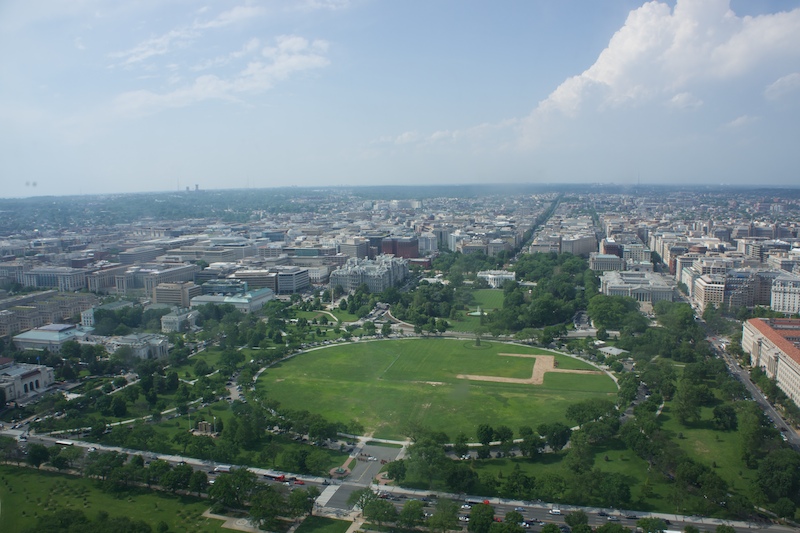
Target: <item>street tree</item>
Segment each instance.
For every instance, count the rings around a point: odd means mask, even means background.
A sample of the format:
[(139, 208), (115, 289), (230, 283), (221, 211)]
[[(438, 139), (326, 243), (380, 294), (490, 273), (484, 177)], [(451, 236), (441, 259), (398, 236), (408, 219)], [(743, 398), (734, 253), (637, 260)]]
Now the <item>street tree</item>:
[(588, 524), (588, 516), (583, 510), (579, 510), (568, 513), (565, 517), (565, 521), (570, 527), (574, 528), (582, 524)]
[(380, 528), (386, 523), (391, 523), (396, 521), (398, 517), (398, 512), (392, 503), (385, 499), (378, 498), (366, 504), (368, 505), (362, 510), (366, 519), (376, 522)]
[(667, 526), (663, 519), (657, 518), (648, 518), (650, 517), (637, 520), (637, 527), (641, 529), (643, 533), (662, 533), (666, 530)]
[[(250, 500), (251, 505), (250, 510), (250, 515), (251, 519), (260, 529), (275, 530), (278, 523), (278, 517), (285, 513), (286, 503), (283, 495), (270, 485), (259, 485), (258, 489), (253, 494)], [(216, 482), (212, 488), (216, 486)]]
[(50, 453), (47, 447), (41, 444), (32, 444), (28, 446), (27, 461), (29, 464), (38, 468), (49, 459)]
[(449, 530), (458, 529), (458, 507), (455, 501), (443, 498), (438, 500), (433, 514), (428, 521), (428, 526), (430, 530), (435, 532), (444, 533)]
[(398, 517), (398, 524), (409, 529), (413, 529), (423, 524), (425, 519), (424, 508), (424, 502), (417, 500), (407, 500), (401, 510)]
[(357, 490), (351, 493), (347, 501), (348, 505), (354, 506), (363, 512), (367, 505), (371, 502), (378, 499), (377, 494), (373, 492), (370, 488), (366, 487), (365, 488)]
[(472, 533), (488, 533), (491, 526), (494, 521), (494, 509), (491, 505), (485, 504), (477, 504), (472, 507), (469, 517), (468, 530)]

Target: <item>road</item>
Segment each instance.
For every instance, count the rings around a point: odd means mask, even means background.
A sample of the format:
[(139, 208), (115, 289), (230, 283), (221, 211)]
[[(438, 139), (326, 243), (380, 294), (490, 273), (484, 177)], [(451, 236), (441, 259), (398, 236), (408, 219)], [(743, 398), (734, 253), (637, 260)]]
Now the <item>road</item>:
[[(644, 517), (658, 517), (669, 521), (669, 529), (680, 529), (689, 524), (695, 525), (702, 531), (713, 530), (718, 524), (732, 525), (739, 533), (756, 529), (774, 533), (792, 533), (793, 528), (772, 524), (760, 524), (666, 514), (653, 514), (602, 508), (570, 506), (495, 498), (472, 497), (461, 494), (438, 493), (388, 486), (380, 486), (373, 483), (381, 468), (381, 461), (391, 461), (401, 457), (406, 449), (375, 444), (365, 436), (359, 440), (351, 455), (356, 461), (349, 476), (342, 482), (320, 477), (286, 474), (286, 481), (280, 482), (270, 477), (281, 473), (269, 469), (249, 468), (264, 483), (281, 484), (292, 490), (300, 487), (317, 486), (321, 494), (317, 501), (316, 514), (345, 518), (353, 513), (347, 501), (352, 492), (367, 487), (386, 493), (399, 509), (410, 498), (426, 500), (426, 512), (433, 513), (436, 498), (448, 498), (458, 501), (460, 506), (469, 501), (479, 502), (486, 501), (494, 507), (496, 516), (501, 518), (515, 509), (530, 523), (529, 530), (539, 531), (542, 525), (533, 522), (564, 524), (564, 516), (571, 511), (582, 510), (589, 516), (589, 525), (597, 526), (617, 518), (623, 526), (632, 527), (637, 519)], [(195, 469), (207, 472), (211, 481), (218, 475), (213, 472), (218, 463), (177, 455), (166, 455), (73, 440), (75, 446), (100, 451), (114, 451), (130, 454), (142, 454), (148, 462), (155, 459), (164, 460), (172, 464), (187, 463)], [(57, 439), (33, 434), (28, 436), (27, 444), (39, 443), (52, 447)], [(18, 436), (22, 431), (5, 428), (0, 433), (9, 436)], [(469, 509), (461, 509), (459, 515), (468, 517)], [(560, 509), (561, 515), (550, 514), (551, 509)]]
[(793, 428), (792, 424), (784, 420), (781, 415), (767, 399), (760, 390), (750, 379), (749, 371), (743, 368), (734, 357), (727, 353), (724, 347), (727, 345), (727, 339), (711, 336), (708, 340), (725, 361), (731, 374), (739, 380), (746, 388), (755, 402), (762, 408), (765, 413), (773, 423), (779, 430), (785, 428), (786, 430), (781, 432), (787, 443), (800, 452), (800, 436)]

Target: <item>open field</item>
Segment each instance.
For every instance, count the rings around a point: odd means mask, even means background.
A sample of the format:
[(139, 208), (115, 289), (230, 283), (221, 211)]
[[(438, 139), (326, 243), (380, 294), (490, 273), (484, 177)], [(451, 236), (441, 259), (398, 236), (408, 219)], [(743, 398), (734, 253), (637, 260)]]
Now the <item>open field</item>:
[(352, 522), (344, 520), (339, 520), (315, 516), (308, 516), (299, 526), (296, 531), (298, 533), (345, 533), (352, 524)]
[(158, 523), (162, 521), (169, 525), (169, 531), (184, 531), (199, 532), (222, 531), (220, 521), (203, 518), (201, 514), (208, 508), (208, 503), (197, 498), (174, 496), (163, 493), (140, 490), (111, 494), (98, 489), (95, 481), (68, 475), (11, 466), (0, 465), (0, 530), (11, 532), (20, 531), (34, 526), (38, 517), (63, 508), (81, 511), (90, 517), (95, 517), (99, 511), (106, 511), (111, 517), (125, 516), (146, 521), (156, 530)]
[(486, 311), (498, 309), (503, 309), (504, 291), (501, 289), (477, 289), (472, 292), (476, 305), (480, 306), (482, 310)]
[(303, 354), (270, 369), (262, 375), (257, 386), (288, 409), (305, 409), (338, 422), (358, 421), (378, 438), (403, 438), (405, 428), (414, 423), (444, 431), (453, 438), (461, 431), (474, 441), (477, 426), (482, 423), (505, 424), (515, 429), (522, 426), (563, 420), (566, 406), (588, 398), (614, 396), (617, 387), (607, 375), (594, 375), (545, 373), (543, 385), (474, 381), (457, 378), (459, 374), (494, 376), (499, 378), (526, 379), (531, 377), (536, 359), (500, 356), (499, 353), (545, 354), (554, 356), (560, 369), (596, 370), (588, 364), (543, 350), (484, 341), (479, 348), (471, 341), (436, 338), (367, 342), (336, 346)]

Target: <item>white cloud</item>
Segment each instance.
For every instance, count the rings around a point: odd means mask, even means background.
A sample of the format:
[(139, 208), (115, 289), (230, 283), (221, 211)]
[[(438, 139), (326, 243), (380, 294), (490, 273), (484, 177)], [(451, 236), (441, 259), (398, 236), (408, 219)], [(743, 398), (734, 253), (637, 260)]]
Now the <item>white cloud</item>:
[(412, 131), (408, 131), (410, 132), (405, 132), (398, 136), (394, 141), (395, 144), (409, 144), (415, 142), (419, 139), (419, 133)]
[(759, 120), (759, 117), (752, 116), (748, 115), (742, 115), (724, 125), (725, 127), (731, 129), (738, 129), (743, 128)]
[(128, 66), (145, 61), (151, 57), (165, 55), (171, 51), (177, 46), (183, 46), (196, 37), (197, 33), (191, 30), (185, 29), (176, 29), (159, 36), (150, 38), (140, 43), (127, 51), (112, 53), (110, 57), (123, 59), (122, 64)]
[(233, 76), (226, 78), (210, 74), (197, 77), (193, 82), (168, 92), (159, 93), (146, 90), (132, 91), (121, 94), (115, 100), (114, 105), (119, 114), (133, 116), (156, 112), (162, 109), (184, 107), (208, 100), (238, 101), (246, 94), (257, 94), (272, 88), (275, 83), (286, 79), (294, 73), (325, 67), (330, 63), (325, 54), (328, 48), (328, 43), (320, 40), (310, 41), (299, 36), (288, 35), (277, 38), (275, 46), (265, 47), (261, 55), (266, 59), (250, 61), (243, 69)]
[(777, 100), (783, 98), (799, 91), (800, 91), (800, 72), (796, 72), (782, 77), (765, 88), (764, 95), (768, 100)]
[(230, 10), (221, 13), (211, 20), (204, 22), (195, 22), (193, 27), (197, 29), (202, 29), (217, 28), (237, 23), (243, 21), (262, 16), (266, 11), (264, 7), (251, 5), (244, 5), (242, 6), (237, 6)]
[(199, 71), (222, 67), (238, 59), (241, 59), (258, 51), (260, 46), (260, 40), (257, 38), (253, 38), (244, 44), (242, 48), (225, 55), (206, 60), (192, 67), (191, 70), (195, 71)]
[[(753, 17), (739, 17), (731, 11), (728, 0), (679, 0), (673, 11), (664, 3), (650, 2), (631, 12), (622, 28), (618, 30), (594, 64), (582, 73), (565, 81), (539, 105), (545, 111), (556, 110), (573, 117), (589, 97), (598, 97), (603, 106), (645, 102), (661, 94), (701, 83), (720, 81), (742, 76), (764, 62), (779, 57), (800, 57), (800, 10)], [(672, 102), (678, 104), (690, 102), (684, 96)]]
[(674, 95), (667, 103), (668, 106), (677, 109), (695, 109), (700, 107), (703, 105), (703, 101), (695, 96), (688, 92), (683, 92)]
[(296, 4), (297, 9), (305, 11), (322, 10), (330, 10), (332, 11), (349, 8), (350, 4), (350, 0), (305, 0)]

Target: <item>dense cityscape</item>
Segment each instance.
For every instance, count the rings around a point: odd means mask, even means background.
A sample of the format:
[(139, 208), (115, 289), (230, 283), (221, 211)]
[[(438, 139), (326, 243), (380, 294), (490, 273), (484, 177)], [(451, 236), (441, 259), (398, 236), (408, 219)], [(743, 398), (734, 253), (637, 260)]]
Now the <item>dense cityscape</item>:
[[(795, 189), (500, 185), (460, 187), (291, 188), (206, 191), (197, 186), (173, 193), (0, 199), (0, 377), (3, 522), (13, 530), (60, 531), (64, 524), (81, 524), (93, 531), (210, 531), (225, 527), (276, 531), (328, 527), (346, 530), (468, 530), (475, 533), (673, 531), (794, 530), (800, 498), (800, 275), (800, 193)], [(119, 510), (112, 502), (121, 498), (142, 511)]]

